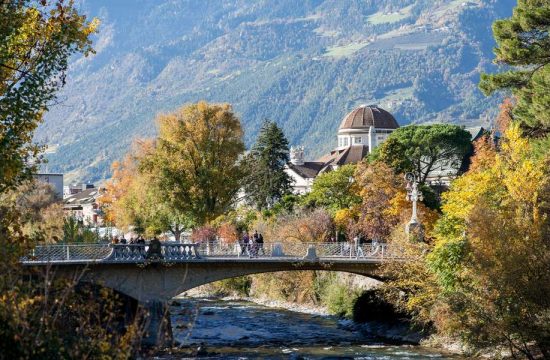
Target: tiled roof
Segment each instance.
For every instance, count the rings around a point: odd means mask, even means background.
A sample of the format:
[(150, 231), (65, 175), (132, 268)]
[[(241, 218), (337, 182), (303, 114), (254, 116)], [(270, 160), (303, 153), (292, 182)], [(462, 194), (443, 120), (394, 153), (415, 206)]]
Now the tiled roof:
[(318, 162), (321, 162), (327, 165), (336, 165), (355, 164), (362, 160), (366, 156), (368, 155), (368, 146), (364, 145), (353, 145), (344, 149), (334, 150), (330, 153), (318, 159)]
[(322, 162), (304, 162), (304, 164), (302, 165), (297, 165), (290, 163), (288, 163), (288, 167), (293, 170), (299, 175), (303, 178), (315, 178), (324, 166), (325, 164)]
[(373, 126), (377, 128), (390, 129), (395, 129), (399, 128), (399, 125), (393, 116), (385, 110), (373, 105), (365, 106), (367, 105), (362, 105), (352, 111), (344, 117), (339, 128), (340, 130), (353, 129), (364, 129)]

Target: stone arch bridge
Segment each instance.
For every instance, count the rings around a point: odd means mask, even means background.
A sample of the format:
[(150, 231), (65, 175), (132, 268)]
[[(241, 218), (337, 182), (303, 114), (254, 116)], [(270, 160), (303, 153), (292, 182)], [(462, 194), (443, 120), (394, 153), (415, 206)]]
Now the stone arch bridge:
[(377, 270), (384, 261), (399, 257), (385, 244), (368, 244), (355, 247), (345, 243), (267, 243), (261, 248), (242, 249), (239, 245), (216, 242), (191, 243), (153, 242), (146, 244), (87, 244), (45, 245), (35, 247), (28, 256), (21, 258), (22, 265), (38, 268), (43, 268), (60, 276), (79, 277), (80, 281), (96, 284), (113, 289), (138, 301), (151, 315), (149, 321), (150, 335), (143, 340), (150, 345), (166, 343), (166, 339), (160, 335), (167, 317), (166, 302), (176, 296), (192, 288), (219, 280), (246, 275), (272, 272), (302, 270), (315, 270), (338, 271), (364, 275), (380, 280)]

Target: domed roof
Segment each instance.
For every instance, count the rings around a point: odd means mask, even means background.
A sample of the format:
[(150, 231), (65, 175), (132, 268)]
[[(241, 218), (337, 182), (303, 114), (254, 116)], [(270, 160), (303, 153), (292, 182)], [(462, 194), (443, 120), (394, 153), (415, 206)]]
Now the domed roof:
[(372, 126), (376, 128), (389, 129), (397, 129), (399, 126), (393, 115), (375, 105), (361, 105), (345, 116), (340, 125), (339, 130), (356, 129), (363, 129)]

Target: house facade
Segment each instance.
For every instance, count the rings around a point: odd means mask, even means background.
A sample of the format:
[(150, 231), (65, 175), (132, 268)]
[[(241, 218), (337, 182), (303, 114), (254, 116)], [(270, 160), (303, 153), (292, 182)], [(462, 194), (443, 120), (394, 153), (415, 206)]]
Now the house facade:
[(69, 217), (73, 217), (78, 221), (86, 225), (94, 226), (103, 224), (103, 220), (98, 201), (102, 190), (94, 187), (92, 188), (88, 188), (73, 194), (66, 196), (63, 201), (63, 207), (65, 216)]

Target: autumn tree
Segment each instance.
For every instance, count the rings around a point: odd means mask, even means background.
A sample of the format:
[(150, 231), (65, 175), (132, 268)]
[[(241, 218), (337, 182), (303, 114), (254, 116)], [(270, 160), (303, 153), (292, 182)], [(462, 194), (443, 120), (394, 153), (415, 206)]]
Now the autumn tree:
[(109, 215), (118, 225), (133, 226), (136, 231), (150, 234), (171, 231), (178, 240), (183, 231), (193, 226), (200, 226), (230, 209), (240, 187), (243, 174), (239, 158), (244, 150), (240, 123), (227, 104), (215, 105), (200, 102), (179, 109), (172, 113), (158, 115), (159, 136), (153, 141), (141, 141), (121, 164), (115, 162), (113, 178), (107, 185), (107, 195), (102, 201)]
[(496, 57), (494, 62), (500, 65), (507, 65), (508, 69), (502, 73), (481, 75), (480, 87), (487, 95), (499, 90), (507, 89), (512, 91), (517, 101), (517, 105), (513, 110), (514, 118), (521, 122), (529, 134), (538, 135), (550, 132), (550, 35), (549, 27), (550, 5), (546, 0), (519, 0), (511, 18), (496, 21), (493, 25), (493, 32), (497, 45), (494, 50)]
[(244, 188), (250, 203), (260, 210), (270, 206), (279, 200), (291, 190), (291, 179), (284, 169), (289, 160), (289, 149), (288, 142), (281, 128), (273, 121), (265, 120), (261, 128), (257, 139), (250, 151), (245, 160), (247, 171), (247, 177), (244, 184)]
[(434, 124), (432, 125), (411, 125), (399, 128), (392, 132), (385, 142), (374, 151), (372, 159), (381, 161), (392, 167), (396, 173), (415, 172), (420, 178), (420, 183), (424, 184), (430, 173), (443, 163), (450, 163), (458, 169), (463, 160), (471, 151), (471, 134), (458, 126), (447, 124)]
[[(405, 182), (403, 176), (396, 174), (392, 168), (380, 161), (369, 162), (364, 161), (359, 163), (355, 173), (355, 177), (361, 201), (357, 208), (358, 218), (355, 233), (361, 233), (370, 239), (386, 240), (398, 225), (403, 224), (411, 218), (411, 206), (406, 199)], [(419, 217), (421, 222), (429, 233), (438, 214), (420, 202), (418, 206)]]
[(0, 7), (0, 192), (18, 185), (23, 179), (28, 179), (34, 170), (38, 160), (41, 147), (32, 143), (33, 134), (48, 106), (55, 100), (57, 91), (64, 85), (69, 57), (76, 53), (88, 54), (92, 52), (90, 35), (94, 33), (98, 24), (97, 20), (87, 21), (85, 16), (78, 13), (70, 1), (24, 1), (2, 1)]
[(192, 225), (191, 220), (187, 214), (181, 212), (173, 206), (172, 199), (168, 198), (163, 194), (158, 175), (149, 172), (148, 167), (141, 167), (156, 153), (155, 142), (151, 140), (140, 140), (133, 144), (131, 152), (120, 162), (113, 162), (113, 176), (106, 184), (106, 190), (100, 199), (100, 203), (106, 215), (106, 220), (113, 223), (122, 228), (130, 228), (137, 233), (151, 236), (168, 231), (173, 234), (176, 240), (180, 240), (182, 232)]
[(439, 330), (460, 335), (476, 348), (483, 348), (506, 345), (512, 353), (534, 359), (538, 351), (545, 358), (550, 358), (550, 314), (550, 246), (547, 241), (550, 230), (550, 159), (547, 153), (541, 158), (531, 151), (531, 141), (522, 136), (518, 125), (514, 124), (506, 132), (499, 152), (486, 149), (478, 153), (474, 159), (475, 167), (451, 185), (451, 190), (444, 194), (443, 215), (436, 227), (436, 240), (435, 248), (428, 258), (428, 264), (432, 270), (441, 289), (441, 301), (447, 306), (446, 315), (438, 319)]
[(194, 223), (200, 225), (215, 218), (231, 208), (242, 185), (243, 171), (239, 159), (244, 150), (243, 133), (239, 119), (235, 116), (229, 104), (209, 104), (205, 101), (185, 106), (171, 113), (159, 115), (157, 119), (159, 133), (154, 153), (140, 166), (142, 170), (148, 171), (155, 179), (163, 195), (172, 202), (172, 206), (179, 211), (190, 216)]

